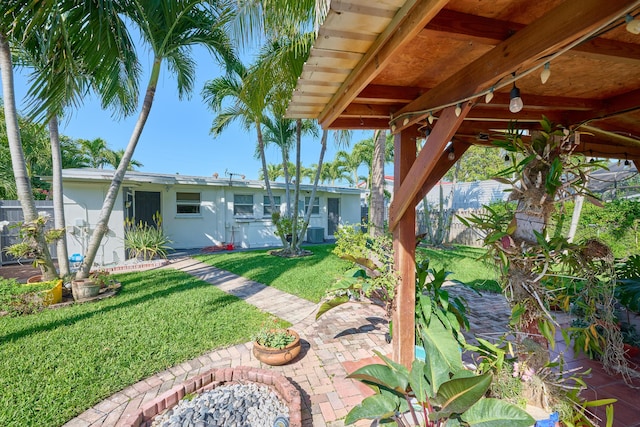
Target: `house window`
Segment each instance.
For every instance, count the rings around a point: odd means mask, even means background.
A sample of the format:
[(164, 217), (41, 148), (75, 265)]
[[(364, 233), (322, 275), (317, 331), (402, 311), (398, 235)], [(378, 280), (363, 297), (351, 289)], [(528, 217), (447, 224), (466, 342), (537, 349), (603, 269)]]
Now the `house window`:
[[(320, 213), (319, 204), (319, 199), (320, 198), (316, 197), (314, 199), (311, 213), (314, 214), (318, 214)], [(304, 206), (305, 212), (306, 214), (311, 198), (309, 197), (305, 197), (305, 202)]]
[(200, 193), (182, 192), (176, 192), (176, 210), (177, 214), (200, 215), (200, 207), (201, 197)]
[(235, 194), (234, 197), (234, 215), (243, 216), (253, 216), (253, 195), (249, 195)]
[[(271, 205), (269, 197), (265, 195), (263, 199), (263, 215), (266, 216), (270, 217), (272, 213)], [(279, 209), (278, 209), (281, 204), (281, 197), (279, 196), (273, 196), (276, 209), (279, 213)]]

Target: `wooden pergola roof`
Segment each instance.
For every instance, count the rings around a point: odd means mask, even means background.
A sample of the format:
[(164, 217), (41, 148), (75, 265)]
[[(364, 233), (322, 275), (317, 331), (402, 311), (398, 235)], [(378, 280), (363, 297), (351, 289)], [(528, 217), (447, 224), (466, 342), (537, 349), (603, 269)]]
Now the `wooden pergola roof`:
[[(396, 134), (395, 187), (389, 218), (396, 245), (396, 265), (404, 282), (399, 299), (403, 318), (393, 318), (402, 333), (412, 334), (413, 228), (412, 207), (454, 163), (446, 155), (451, 140), (457, 157), (472, 144), (488, 144), (494, 134), (515, 119), (520, 129), (536, 130), (543, 114), (553, 121), (575, 129), (579, 135), (578, 151), (594, 157), (640, 160), (640, 35), (627, 31), (627, 19), (640, 14), (640, 0), (377, 0), (333, 0), (289, 105), (287, 117), (317, 119), (325, 129), (389, 129)], [(399, 337), (400, 347), (394, 346), (402, 363), (410, 363), (413, 346), (413, 335)], [(508, 108), (513, 83), (520, 89), (524, 107), (519, 113), (511, 113)], [(413, 142), (427, 127), (432, 131), (427, 142), (417, 158)], [(551, 75), (544, 85), (540, 75), (547, 62)], [(493, 100), (486, 102), (487, 92), (494, 92)]]
[[(535, 128), (543, 113), (552, 120), (583, 132), (580, 151), (600, 157), (640, 159), (640, 36), (626, 31), (625, 14), (638, 14), (640, 1), (579, 0), (563, 1), (496, 0), (488, 2), (473, 0), (333, 0), (290, 103), (288, 117), (316, 118), (325, 129), (386, 129), (393, 127), (395, 132), (415, 123), (426, 123), (429, 112), (437, 119), (444, 107), (471, 100), (472, 108), (455, 134), (456, 139), (483, 145), (495, 129), (504, 129), (508, 121), (517, 120), (521, 128)], [(522, 94), (524, 109), (515, 115), (508, 110), (513, 74)], [(551, 74), (546, 84), (541, 84), (540, 73), (548, 61)], [(495, 96), (489, 103), (485, 102), (485, 94), (493, 88)]]

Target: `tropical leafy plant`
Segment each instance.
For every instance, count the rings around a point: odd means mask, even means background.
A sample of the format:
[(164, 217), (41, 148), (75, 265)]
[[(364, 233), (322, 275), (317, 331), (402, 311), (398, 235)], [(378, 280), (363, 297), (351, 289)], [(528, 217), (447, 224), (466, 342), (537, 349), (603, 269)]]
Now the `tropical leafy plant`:
[(464, 344), (465, 340), (461, 330), (469, 328), (469, 322), (466, 313), (466, 303), (463, 298), (455, 297), (450, 299), (448, 291), (443, 288), (444, 283), (448, 281), (461, 286), (467, 286), (461, 281), (446, 279), (452, 273), (442, 269), (436, 270), (429, 268), (429, 259), (425, 259), (416, 263), (416, 336), (419, 336), (420, 328), (430, 325), (432, 316), (436, 316), (453, 334), (460, 344)]
[(415, 360), (410, 370), (379, 353), (376, 353), (386, 364), (373, 364), (360, 368), (349, 376), (371, 387), (376, 394), (364, 399), (362, 403), (352, 409), (346, 416), (345, 424), (351, 424), (361, 419), (372, 419), (398, 426), (418, 425), (431, 427), (442, 426), (507, 426), (512, 427), (529, 426), (534, 423), (533, 418), (520, 408), (504, 401), (484, 397), (492, 381), (492, 373), (478, 375), (466, 369), (463, 364), (458, 344), (450, 332), (441, 322), (435, 321), (427, 328), (422, 330), (421, 340), (428, 356), (425, 361)]
[(617, 283), (618, 285), (615, 291), (617, 297), (620, 303), (630, 310), (635, 312), (640, 313), (640, 255), (631, 255), (625, 262), (621, 263), (616, 266), (616, 273), (618, 278)]
[(362, 232), (352, 227), (341, 227), (336, 232), (337, 238), (334, 253), (341, 258), (355, 263), (356, 267), (347, 271), (325, 294), (325, 300), (321, 305), (316, 315), (316, 319), (331, 309), (348, 302), (361, 301), (364, 297), (369, 298), (375, 303), (384, 307), (390, 315), (397, 278), (393, 268), (393, 255), (392, 244), (389, 237), (384, 235), (373, 238)]

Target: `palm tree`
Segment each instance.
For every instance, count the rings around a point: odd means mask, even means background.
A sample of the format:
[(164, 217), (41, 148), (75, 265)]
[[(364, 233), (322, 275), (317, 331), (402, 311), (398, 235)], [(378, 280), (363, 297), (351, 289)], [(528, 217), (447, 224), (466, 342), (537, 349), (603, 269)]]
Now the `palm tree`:
[(76, 168), (85, 168), (89, 167), (89, 161), (82, 151), (77, 141), (63, 135), (60, 138), (60, 144), (62, 167), (63, 169)]
[[(131, 97), (130, 89), (135, 90), (135, 84), (121, 83), (136, 72), (136, 61), (131, 61), (133, 49), (124, 25), (118, 14), (117, 1), (96, 0), (87, 2), (80, 8), (76, 2), (45, 1), (36, 3), (23, 1), (21, 5), (13, 4), (0, 15), (4, 17), (0, 29), (11, 28), (12, 41), (18, 50), (20, 61), (34, 69), (30, 79), (32, 84), (28, 95), (31, 107), (30, 117), (35, 118), (45, 113), (49, 123), (54, 195), (55, 226), (63, 229), (65, 225), (62, 198), (62, 185), (61, 176), (62, 162), (57, 117), (67, 105), (76, 104), (86, 95), (87, 88), (91, 86), (99, 92), (104, 105), (110, 104), (116, 99), (123, 105), (135, 105), (135, 97)], [(68, 273), (66, 246), (64, 237), (58, 247), (58, 255), (62, 274)], [(40, 250), (45, 260), (46, 279), (53, 275), (48, 250)], [(16, 155), (13, 162), (14, 170), (21, 170), (24, 157)], [(28, 202), (23, 203), (24, 196), (21, 200), (26, 221), (31, 210)], [(7, 78), (12, 69), (3, 66), (3, 83)], [(43, 150), (38, 151), (41, 159)]]
[(344, 150), (339, 150), (336, 154), (334, 160), (339, 162), (344, 165), (347, 170), (352, 174), (351, 182), (357, 185), (359, 177), (358, 172), (358, 168), (367, 160), (361, 155), (362, 151), (356, 149), (355, 145), (354, 148), (350, 153)]
[(77, 142), (88, 163), (88, 167), (102, 169), (108, 162), (107, 158), (109, 155), (109, 150), (107, 142), (101, 138), (97, 138), (92, 140), (78, 139)]
[(371, 163), (371, 190), (369, 215), (370, 225), (369, 230), (372, 237), (381, 236), (384, 232), (384, 185), (385, 183), (384, 176), (386, 130), (374, 132), (374, 138), (375, 142), (374, 151)]
[(153, 55), (153, 64), (142, 107), (132, 134), (108, 190), (94, 230), (89, 241), (85, 258), (77, 274), (77, 278), (87, 278), (103, 237), (108, 229), (107, 224), (123, 180), (151, 109), (163, 61), (167, 62), (168, 69), (176, 75), (179, 96), (183, 97), (191, 92), (194, 84), (195, 64), (190, 55), (191, 47), (197, 45), (205, 47), (217, 58), (229, 66), (237, 64), (225, 27), (231, 16), (227, 1), (177, 0), (169, 1), (137, 0), (125, 13), (140, 30), (143, 40), (149, 47)]
[[(283, 168), (284, 167), (280, 164), (275, 164), (269, 163), (267, 166), (267, 174), (269, 178), (269, 180), (274, 181), (281, 177), (284, 177)], [(264, 171), (260, 168), (259, 175), (259, 179), (264, 179)]]
[[(262, 164), (263, 177), (270, 202), (272, 212), (276, 212), (275, 200), (272, 192), (265, 150), (265, 143), (262, 128), (265, 118), (266, 108), (270, 100), (269, 98), (270, 88), (263, 83), (253, 69), (248, 69), (238, 62), (234, 67), (233, 74), (217, 78), (207, 82), (202, 92), (205, 101), (209, 107), (216, 115), (212, 123), (211, 132), (214, 136), (218, 136), (232, 121), (239, 120), (243, 128), (247, 130), (254, 128), (256, 132), (257, 142), (256, 150)], [(281, 233), (281, 241), (283, 245), (287, 244), (285, 236)], [(223, 106), (223, 102), (230, 99), (230, 105)]]
[[(124, 149), (115, 150), (115, 151), (108, 149), (105, 154), (105, 163), (111, 166), (116, 169), (120, 163), (124, 155)], [(129, 163), (128, 170), (133, 170), (137, 168), (145, 166), (140, 162), (132, 158)]]
[[(11, 50), (7, 36), (5, 22), (0, 28), (0, 69), (4, 99), (5, 119), (7, 136), (11, 157), (17, 195), (22, 207), (25, 222), (34, 222), (38, 219), (38, 215), (33, 198), (31, 185), (27, 169), (19, 128), (15, 97), (13, 78), (13, 65), (11, 55)], [(42, 255), (42, 262), (40, 266), (44, 280), (53, 280), (56, 275), (54, 267), (43, 232), (38, 232), (35, 237), (38, 252)]]

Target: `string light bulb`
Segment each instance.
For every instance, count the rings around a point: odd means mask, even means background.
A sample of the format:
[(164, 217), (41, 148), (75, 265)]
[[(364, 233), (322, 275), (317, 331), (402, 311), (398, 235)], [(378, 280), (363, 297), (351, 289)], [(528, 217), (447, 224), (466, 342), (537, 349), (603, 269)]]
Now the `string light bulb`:
[(542, 84), (545, 84), (548, 80), (550, 76), (551, 73), (550, 68), (550, 62), (546, 62), (544, 65), (544, 67), (540, 75), (540, 77)]
[(625, 20), (627, 24), (626, 26), (626, 30), (632, 34), (636, 34), (634, 35), (640, 34), (640, 20), (636, 19), (632, 16), (632, 15), (628, 14), (625, 16)]
[(489, 92), (485, 95), (485, 103), (490, 103), (494, 96), (494, 87), (491, 87)]
[(623, 167), (623, 169), (629, 169), (631, 165), (631, 164), (627, 157), (627, 155), (625, 152), (625, 159)]
[[(523, 107), (523, 102), (520, 96), (520, 91), (516, 84), (514, 79), (512, 88), (510, 92), (510, 99), (509, 110), (513, 113), (517, 113), (521, 111)], [(515, 73), (513, 73), (514, 78), (515, 78)]]
[(454, 161), (456, 157), (455, 154), (453, 144), (451, 144), (449, 148), (449, 151), (448, 156), (447, 156), (449, 161)]
[(409, 122), (409, 118), (405, 118), (403, 121), (403, 126), (406, 126)]
[(459, 117), (462, 111), (461, 105), (459, 102), (456, 106), (455, 111), (456, 116)]
[(505, 154), (504, 159), (505, 162), (509, 162), (510, 161), (510, 157), (509, 154)]
[(431, 111), (428, 114), (427, 121), (428, 119), (429, 124), (433, 124), (434, 120), (434, 117)]

